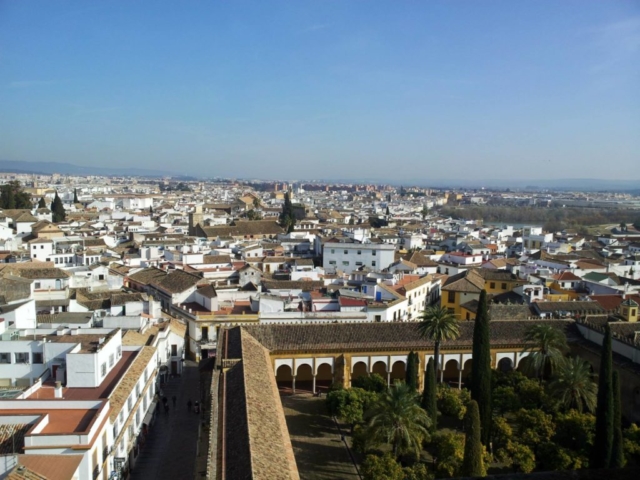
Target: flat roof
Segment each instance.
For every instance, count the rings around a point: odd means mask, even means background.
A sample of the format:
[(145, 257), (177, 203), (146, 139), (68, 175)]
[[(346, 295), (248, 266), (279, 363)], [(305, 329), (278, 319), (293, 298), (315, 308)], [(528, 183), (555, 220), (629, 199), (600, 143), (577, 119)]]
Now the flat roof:
[(71, 388), (64, 387), (62, 393), (62, 399), (55, 399), (55, 382), (51, 381), (44, 382), (42, 386), (31, 394), (27, 399), (80, 400), (94, 400), (108, 398), (120, 380), (133, 362), (139, 351), (123, 351), (121, 359), (117, 362), (99, 386), (94, 388), (81, 388), (77, 387)]
[[(39, 434), (50, 434), (81, 433), (87, 431), (91, 423), (98, 414), (99, 409), (72, 409), (22, 408), (20, 409), (2, 409), (0, 419), (5, 415), (48, 415), (50, 419), (48, 423)], [(25, 407), (29, 403), (25, 402)]]

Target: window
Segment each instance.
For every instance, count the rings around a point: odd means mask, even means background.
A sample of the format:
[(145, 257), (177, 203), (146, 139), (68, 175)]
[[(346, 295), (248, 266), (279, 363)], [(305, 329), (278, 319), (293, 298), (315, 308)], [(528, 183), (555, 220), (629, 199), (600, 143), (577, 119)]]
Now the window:
[(136, 425), (139, 426), (141, 419), (141, 417), (140, 410), (137, 410), (135, 417), (136, 421)]
[(123, 424), (124, 422), (124, 410), (122, 410), (119, 415), (119, 420), (120, 424)]
[(42, 364), (43, 362), (43, 353), (39, 352), (34, 352), (33, 355), (33, 363), (36, 364)]
[(29, 362), (29, 353), (27, 352), (20, 353), (16, 352), (15, 355), (15, 363), (24, 364), (28, 364)]
[(357, 250), (357, 254), (360, 255), (361, 255), (361, 250)]
[(171, 356), (176, 356), (178, 355), (177, 344), (172, 344), (171, 347)]
[(507, 285), (506, 283), (502, 283), (501, 286), (502, 289), (505, 290), (507, 289)]
[(491, 289), (495, 289), (495, 282), (490, 282), (490, 287)]
[(128, 411), (131, 412), (133, 404), (133, 400), (131, 396), (129, 398), (128, 396), (127, 403)]
[(635, 309), (631, 309), (631, 315), (633, 318), (636, 314), (636, 309), (634, 308)]
[[(35, 282), (34, 287), (36, 290), (41, 288), (41, 282)], [(35, 258), (35, 255), (34, 256)]]
[(103, 362), (101, 365), (101, 375), (102, 377), (106, 376), (107, 369), (107, 365), (106, 362)]
[(377, 322), (381, 322), (381, 315), (375, 315), (375, 321)]
[(334, 260), (332, 260), (328, 262), (330, 263), (328, 264), (332, 265), (336, 265), (336, 261)]
[(141, 390), (140, 383), (137, 383), (136, 386), (136, 396), (139, 397), (140, 397), (141, 394)]
[(372, 261), (371, 264), (371, 265), (375, 267), (376, 265), (376, 261)]
[(9, 364), (10, 362), (10, 353), (0, 353), (0, 364)]
[(344, 261), (343, 260), (342, 265), (347, 266), (349, 265), (349, 261)]
[(376, 256), (376, 250), (372, 250), (372, 255), (375, 256)]
[(448, 303), (455, 303), (455, 292), (449, 290), (447, 299)]
[(335, 249), (331, 249), (331, 253), (334, 254), (335, 253)]
[(121, 346), (118, 346), (117, 348), (116, 355), (117, 353), (117, 358), (120, 358), (122, 355), (121, 350)]
[(112, 367), (114, 366), (115, 360), (115, 355), (113, 352), (109, 357), (109, 366)]
[(344, 250), (344, 253), (345, 255), (349, 253), (348, 252), (347, 250)]
[(101, 275), (98, 275), (98, 279), (101, 281), (105, 279), (105, 276), (103, 274), (99, 274)]
[(362, 266), (363, 264), (363, 262), (356, 262), (356, 266)]
[(115, 426), (114, 424), (113, 431), (113, 437), (114, 439), (117, 438), (118, 432), (118, 428), (117, 423)]

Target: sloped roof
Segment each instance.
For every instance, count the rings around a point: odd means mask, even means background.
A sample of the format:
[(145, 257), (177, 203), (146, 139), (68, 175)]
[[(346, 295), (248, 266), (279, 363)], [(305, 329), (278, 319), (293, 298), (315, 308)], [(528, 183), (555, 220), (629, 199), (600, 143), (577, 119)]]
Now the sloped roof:
[[(316, 324), (299, 324), (261, 325), (241, 327), (273, 353), (302, 351), (307, 352), (390, 350), (416, 350), (435, 347), (431, 340), (420, 337), (417, 322), (382, 322), (380, 323), (341, 323), (328, 325)], [(490, 337), (493, 346), (508, 345), (523, 345), (525, 333), (530, 324), (519, 320), (513, 321), (490, 321)], [(451, 349), (472, 347), (474, 322), (461, 322), (459, 339), (442, 341), (442, 348)], [(569, 333), (573, 333), (574, 324), (573, 320), (538, 320), (538, 323), (544, 322)]]
[(224, 413), (227, 425), (231, 426), (224, 433), (226, 451), (222, 452), (225, 457), (225, 473), (227, 478), (237, 480), (299, 479), (296, 463), (268, 351), (246, 331), (236, 328), (228, 331), (229, 345), (226, 358), (241, 359), (226, 372), (226, 400)]
[[(48, 455), (31, 454), (27, 455), (18, 455), (18, 465), (8, 477), (9, 480), (22, 479), (71, 480), (79, 467), (84, 455)], [(24, 466), (26, 471), (30, 471), (30, 475), (24, 475), (25, 470), (20, 470), (19, 466)]]
[(202, 277), (178, 269), (173, 271), (158, 281), (151, 281), (151, 286), (158, 287), (170, 293), (180, 293), (198, 284), (202, 279)]
[(484, 279), (476, 273), (476, 270), (468, 270), (449, 277), (447, 279), (444, 283), (441, 288), (444, 291), (454, 291), (472, 293), (480, 293), (484, 286)]

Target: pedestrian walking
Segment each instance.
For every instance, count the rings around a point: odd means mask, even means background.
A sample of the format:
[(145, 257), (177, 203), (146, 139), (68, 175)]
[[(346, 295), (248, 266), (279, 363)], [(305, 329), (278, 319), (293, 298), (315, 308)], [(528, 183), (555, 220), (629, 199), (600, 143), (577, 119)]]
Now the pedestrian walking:
[(191, 412), (192, 406), (192, 402), (190, 398), (187, 403), (188, 411), (189, 412)]
[(166, 396), (163, 396), (162, 401), (164, 406), (167, 407), (168, 400)]
[(168, 413), (169, 411), (169, 405), (165, 403), (164, 407), (165, 413)]
[(200, 408), (199, 403), (200, 402), (196, 401), (194, 406), (194, 410), (196, 414), (200, 413)]
[(177, 399), (176, 395), (173, 395), (172, 398), (173, 407), (176, 408), (176, 405)]

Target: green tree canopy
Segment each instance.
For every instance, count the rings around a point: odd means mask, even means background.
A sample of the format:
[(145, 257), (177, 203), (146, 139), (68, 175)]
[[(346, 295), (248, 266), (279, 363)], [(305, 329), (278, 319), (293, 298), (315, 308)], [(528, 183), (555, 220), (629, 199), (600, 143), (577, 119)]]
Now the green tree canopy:
[(492, 379), (490, 341), (489, 325), (490, 321), (486, 290), (483, 289), (480, 294), (473, 334), (473, 348), (472, 352), (473, 366), (471, 373), (471, 398), (477, 402), (479, 410), (481, 427), (482, 430), (481, 435), (483, 445), (488, 446), (490, 441), (491, 420), (492, 416), (491, 385)]
[(419, 334), (423, 337), (433, 341), (435, 346), (434, 351), (434, 368), (437, 376), (439, 370), (438, 365), (440, 353), (440, 346), (443, 341), (448, 340), (453, 340), (459, 337), (460, 333), (457, 317), (446, 308), (435, 305), (426, 308), (418, 327)]
[(356, 388), (360, 388), (367, 391), (379, 393), (384, 391), (388, 388), (387, 385), (387, 381), (380, 375), (375, 373), (371, 373), (371, 374), (359, 376), (351, 382), (352, 387)]
[(51, 206), (52, 215), (52, 219), (54, 223), (60, 222), (64, 222), (66, 218), (66, 212), (62, 202), (58, 195), (57, 191)]
[(386, 453), (384, 456), (372, 455), (368, 455), (362, 464), (361, 469), (363, 480), (404, 480), (405, 476), (402, 467), (390, 453)]
[(610, 326), (606, 325), (601, 354), (601, 361), (599, 373), (599, 377), (598, 394), (596, 412), (596, 421), (594, 445), (592, 451), (590, 465), (593, 468), (609, 468), (611, 461), (614, 432), (614, 417), (612, 374), (612, 356), (611, 335)]
[(431, 421), (430, 431), (433, 432), (437, 429), (437, 401), (436, 378), (435, 376), (434, 361), (431, 357), (428, 362), (425, 376), (423, 394), (422, 392), (421, 406), (427, 413)]
[(418, 404), (418, 395), (410, 386), (397, 381), (394, 387), (381, 394), (379, 398), (367, 412), (368, 425), (367, 430), (371, 437), (381, 443), (389, 444), (396, 459), (400, 454), (413, 454), (418, 456), (422, 446), (422, 442), (429, 437), (428, 430), (430, 420), (427, 414)]
[(558, 362), (551, 381), (549, 385), (549, 392), (563, 404), (568, 409), (575, 408), (581, 412), (584, 410), (591, 412), (595, 411), (597, 395), (597, 387), (593, 379), (590, 364), (586, 361), (578, 357), (564, 358)]
[(11, 181), (8, 183), (0, 186), (0, 209), (31, 209), (32, 207), (31, 198), (29, 194), (23, 190), (21, 183), (18, 181)]
[(624, 452), (622, 429), (621, 425), (622, 421), (622, 417), (620, 391), (620, 385), (619, 374), (617, 371), (613, 371), (612, 375), (613, 397), (613, 430), (614, 428), (613, 435), (612, 454), (610, 468), (622, 468), (626, 463)]
[(47, 208), (46, 202), (44, 198), (45, 197), (41, 197), (38, 203), (38, 207), (39, 209), (43, 208)]
[(418, 390), (418, 386), (419, 360), (418, 355), (414, 352), (410, 351), (407, 357), (407, 366), (405, 374), (405, 383), (416, 392)]
[(546, 323), (541, 323), (530, 326), (526, 331), (524, 341), (530, 345), (523, 351), (530, 353), (526, 357), (522, 359), (523, 366), (527, 372), (541, 379), (547, 370), (552, 373), (562, 360), (564, 353), (568, 351), (568, 347), (566, 337), (562, 331)]
[(477, 402), (473, 400), (468, 405), (464, 421), (465, 441), (465, 447), (461, 475), (469, 477), (478, 477), (485, 476), (486, 472), (483, 461), (483, 448), (481, 440), (481, 431), (479, 414)]

